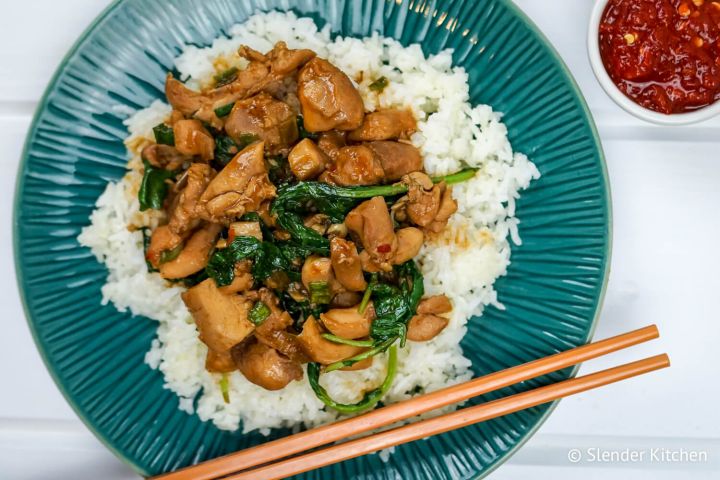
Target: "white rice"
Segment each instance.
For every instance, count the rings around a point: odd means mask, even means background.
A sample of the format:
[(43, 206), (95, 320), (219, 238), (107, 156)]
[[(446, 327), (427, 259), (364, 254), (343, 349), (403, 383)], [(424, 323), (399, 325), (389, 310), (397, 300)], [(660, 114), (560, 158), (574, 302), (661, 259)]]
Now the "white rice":
[[(232, 38), (218, 38), (209, 49), (188, 46), (176, 61), (176, 66), (189, 85), (202, 86), (221, 68), (244, 63), (234, 55), (241, 43), (266, 52), (278, 41), (285, 41), (290, 48), (310, 48), (331, 61), (356, 80), (368, 110), (392, 106), (412, 108), (418, 120), (418, 131), (411, 139), (424, 155), (426, 170), (433, 174), (448, 174), (467, 166), (481, 168), (473, 180), (455, 186), (453, 192), (460, 208), (439, 240), (424, 246), (417, 259), (425, 278), (425, 289), (428, 295), (443, 293), (449, 296), (454, 306), (449, 326), (433, 340), (423, 343), (410, 342), (399, 354), (398, 375), (384, 402), (395, 402), (421, 392), (430, 391), (471, 378), (470, 364), (459, 345), (471, 315), (481, 315), (486, 304), (501, 308), (492, 283), (506, 273), (511, 251), (509, 238), (519, 245), (514, 205), (519, 193), (541, 174), (524, 155), (513, 152), (499, 115), (486, 105), (470, 106), (468, 76), (462, 68), (452, 66), (450, 50), (425, 58), (419, 45), (404, 47), (394, 40), (375, 35), (364, 39), (331, 37), (328, 29), (319, 30), (310, 18), (298, 18), (292, 13), (272, 13), (256, 15), (231, 29)], [(148, 273), (143, 255), (142, 234), (127, 226), (156, 225), (159, 213), (140, 213), (137, 199), (139, 150), (152, 136), (152, 127), (167, 118), (171, 108), (159, 100), (127, 119), (131, 171), (119, 183), (110, 183), (98, 200), (89, 225), (78, 238), (108, 267), (109, 274), (102, 290), (104, 305), (111, 301), (117, 309), (159, 321), (158, 332), (145, 358), (147, 365), (164, 373), (165, 387), (177, 393), (181, 409), (226, 430), (236, 430), (241, 423), (244, 432), (259, 429), (263, 434), (276, 427), (314, 426), (337, 418), (335, 411), (326, 411), (304, 379), (273, 393), (250, 383), (238, 371), (230, 375), (230, 404), (224, 402), (218, 385), (219, 377), (204, 370), (206, 349), (180, 297), (183, 288), (169, 285), (156, 273)], [(336, 372), (323, 376), (323, 383), (334, 398), (346, 402), (358, 401), (366, 388), (373, 388), (385, 377), (385, 359), (377, 358), (372, 368), (356, 372)], [(367, 86), (382, 75), (391, 82), (379, 96)]]

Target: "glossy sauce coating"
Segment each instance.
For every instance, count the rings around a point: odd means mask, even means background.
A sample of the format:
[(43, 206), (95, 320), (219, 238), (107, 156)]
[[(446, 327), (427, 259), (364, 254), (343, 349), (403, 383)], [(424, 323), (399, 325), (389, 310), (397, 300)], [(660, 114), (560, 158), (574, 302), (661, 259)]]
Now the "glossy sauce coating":
[(704, 107), (720, 99), (720, 2), (707, 0), (610, 0), (602, 16), (599, 32), (600, 53), (606, 69), (614, 83), (632, 100), (649, 109), (666, 114), (687, 112)]

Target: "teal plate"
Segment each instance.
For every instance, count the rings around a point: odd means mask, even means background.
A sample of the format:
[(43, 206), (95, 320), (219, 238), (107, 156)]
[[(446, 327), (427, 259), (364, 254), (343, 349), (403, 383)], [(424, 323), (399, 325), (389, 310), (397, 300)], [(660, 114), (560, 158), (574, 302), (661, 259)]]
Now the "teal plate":
[[(127, 0), (115, 2), (94, 23), (68, 54), (49, 86), (31, 127), (18, 176), (13, 233), (18, 279), (30, 326), (46, 365), (71, 406), (100, 440), (143, 475), (157, 474), (248, 447), (266, 439), (258, 434), (227, 433), (178, 410), (178, 397), (163, 388), (163, 377), (142, 362), (155, 334), (156, 323), (100, 304), (100, 288), (108, 272), (75, 240), (107, 182), (121, 178), (126, 162), (124, 116), (117, 104), (139, 109), (162, 97), (163, 78), (184, 43), (205, 45), (254, 12), (281, 9), (309, 15), (343, 35), (365, 36), (376, 30), (405, 44), (419, 42), (427, 54), (453, 47), (455, 63), (469, 71), (472, 103), (486, 103), (503, 112), (514, 149), (528, 154), (544, 174), (523, 195), (517, 206), (523, 245), (514, 249), (509, 273), (495, 284), (505, 311), (488, 308), (484, 316), (471, 319), (463, 347), (477, 376), (584, 343), (591, 337), (606, 283), (610, 245), (610, 196), (602, 151), (591, 116), (569, 72), (537, 28), (510, 1), (330, 0), (175, 0), (171, 1)], [(549, 404), (400, 447), (385, 464), (374, 454), (306, 474), (303, 478), (352, 479), (462, 479), (484, 477), (525, 442), (552, 410)], [(476, 400), (481, 401), (566, 378), (576, 373), (570, 369)], [(289, 432), (274, 431), (273, 439)]]

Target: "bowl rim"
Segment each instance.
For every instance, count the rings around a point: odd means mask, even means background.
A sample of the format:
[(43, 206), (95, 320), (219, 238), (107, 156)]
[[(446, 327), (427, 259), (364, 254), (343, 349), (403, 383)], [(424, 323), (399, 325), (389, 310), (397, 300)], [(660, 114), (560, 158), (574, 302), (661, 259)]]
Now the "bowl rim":
[[(74, 398), (63, 384), (51, 363), (36, 325), (32, 319), (28, 301), (24, 287), (25, 283), (24, 272), (19, 268), (21, 255), (20, 246), (21, 240), (18, 227), (21, 198), (20, 194), (25, 188), (25, 174), (28, 164), (28, 155), (35, 136), (36, 126), (49, 100), (50, 93), (64, 70), (66, 65), (95, 30), (114, 13), (125, 0), (112, 0), (86, 27), (61, 59), (52, 75), (49, 79), (32, 117), (24, 142), (16, 175), (13, 204), (12, 229), (13, 256), (17, 286), (26, 322), (36, 348), (47, 371), (60, 392), (77, 417), (93, 435), (104, 446), (133, 471), (143, 477), (147, 477), (151, 474), (122, 451), (114, 446), (111, 439), (106, 432), (100, 430), (87, 418)], [(594, 118), (585, 98), (570, 69), (564, 61), (553, 44), (529, 16), (511, 0), (496, 0), (502, 3), (520, 19), (525, 22), (527, 26), (544, 44), (553, 60), (567, 79), (569, 88), (576, 96), (580, 108), (587, 119), (591, 137), (596, 146), (604, 187), (606, 218), (606, 236), (605, 261), (594, 314), (583, 342), (590, 342), (594, 337), (605, 302), (611, 270), (613, 247), (613, 206), (610, 180), (605, 153)], [(488, 476), (505, 463), (535, 435), (562, 401), (558, 399), (550, 403), (545, 410), (517, 443), (485, 470), (478, 471), (472, 480), (480, 480)], [(570, 368), (569, 378), (576, 377), (581, 365), (576, 365)]]
[(600, 54), (599, 39), (599, 28), (601, 19), (609, 0), (595, 0), (589, 20), (587, 39), (587, 47), (589, 60), (594, 74), (606, 94), (619, 106), (627, 112), (642, 120), (660, 125), (685, 125), (705, 121), (720, 114), (720, 100), (699, 109), (693, 111), (682, 113), (664, 114), (651, 110), (636, 103), (622, 92), (611, 79), (605, 67)]

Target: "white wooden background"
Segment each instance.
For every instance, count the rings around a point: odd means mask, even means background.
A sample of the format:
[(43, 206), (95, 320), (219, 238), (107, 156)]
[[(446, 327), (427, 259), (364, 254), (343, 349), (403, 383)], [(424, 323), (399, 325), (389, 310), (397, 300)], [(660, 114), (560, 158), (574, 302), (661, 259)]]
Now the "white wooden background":
[[(584, 372), (667, 350), (673, 362), (673, 368), (563, 401), (533, 440), (491, 477), (499, 479), (544, 478), (627, 479), (720, 478), (720, 416), (718, 412), (720, 344), (720, 117), (697, 126), (665, 128), (642, 123), (621, 111), (605, 95), (593, 77), (586, 57), (585, 34), (592, 0), (516, 0), (519, 5), (541, 27), (572, 70), (595, 116), (607, 156), (614, 202), (614, 249), (611, 279), (596, 339), (655, 322), (661, 327), (662, 340), (582, 367)], [(5, 228), (0, 229), (0, 309), (3, 318), (0, 333), (0, 479), (126, 479), (137, 478), (89, 433), (66, 404), (47, 373), (31, 339), (17, 293), (12, 256), (11, 213), (16, 170), (24, 138), (39, 97), (67, 49), (110, 0), (2, 0), (0, 7), (0, 219)], [(588, 448), (649, 451), (652, 447), (706, 451), (709, 459), (701, 463), (615, 462), (599, 464), (586, 459), (574, 464), (567, 459), (570, 448), (586, 453)]]

